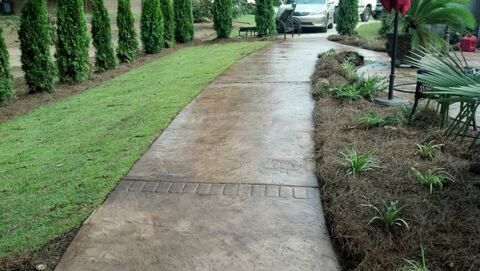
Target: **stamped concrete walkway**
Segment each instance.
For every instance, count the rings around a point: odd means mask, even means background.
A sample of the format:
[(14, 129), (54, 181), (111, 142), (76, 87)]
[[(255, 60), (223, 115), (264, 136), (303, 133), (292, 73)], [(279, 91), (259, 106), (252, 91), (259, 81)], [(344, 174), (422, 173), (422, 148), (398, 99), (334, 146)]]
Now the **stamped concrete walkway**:
[(314, 270), (328, 271), (339, 269), (324, 221), (316, 178), (314, 174), (312, 109), (314, 104), (310, 94), (309, 78), (313, 71), (317, 53), (328, 49), (329, 42), (314, 35), (278, 42), (253, 54), (237, 63), (216, 80), (199, 96), (183, 110), (132, 169), (118, 187), (85, 223), (55, 270), (87, 271), (92, 270), (112, 271), (133, 270), (275, 270)]

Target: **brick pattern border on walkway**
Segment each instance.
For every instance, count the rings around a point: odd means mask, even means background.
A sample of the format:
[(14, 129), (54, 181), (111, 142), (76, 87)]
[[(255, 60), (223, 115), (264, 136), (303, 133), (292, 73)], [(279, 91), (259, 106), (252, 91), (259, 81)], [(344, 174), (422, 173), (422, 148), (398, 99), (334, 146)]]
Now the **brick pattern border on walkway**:
[(123, 180), (117, 187), (117, 191), (139, 192), (162, 193), (192, 194), (203, 195), (217, 195), (232, 196), (275, 197), (301, 199), (319, 198), (319, 189), (316, 187), (307, 187), (276, 185), (250, 184), (222, 183), (209, 183), (187, 182), (150, 181), (134, 180)]

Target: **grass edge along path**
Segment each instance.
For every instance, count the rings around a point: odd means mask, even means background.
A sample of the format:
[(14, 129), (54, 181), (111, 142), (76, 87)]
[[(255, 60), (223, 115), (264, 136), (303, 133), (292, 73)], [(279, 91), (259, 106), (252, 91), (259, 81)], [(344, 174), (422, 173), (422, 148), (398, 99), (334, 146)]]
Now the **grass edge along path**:
[(0, 124), (0, 213), (0, 257), (12, 252), (33, 250), (82, 223), (95, 208), (101, 204), (109, 193), (177, 114), (212, 81), (238, 60), (265, 46), (269, 42), (242, 42), (185, 48), (146, 65), (123, 74), (104, 84), (72, 97), (39, 108), (27, 114)]

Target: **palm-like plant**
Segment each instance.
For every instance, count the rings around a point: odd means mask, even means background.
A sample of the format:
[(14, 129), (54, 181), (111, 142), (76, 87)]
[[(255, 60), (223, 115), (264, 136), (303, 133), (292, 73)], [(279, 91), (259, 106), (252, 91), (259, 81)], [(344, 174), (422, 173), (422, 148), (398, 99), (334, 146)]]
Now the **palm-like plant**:
[(480, 75), (475, 69), (471, 69), (463, 56), (461, 57), (457, 54), (453, 52), (445, 52), (438, 49), (431, 45), (424, 47), (419, 47), (418, 51), (412, 53), (413, 57), (410, 58), (410, 63), (422, 69), (428, 71), (417, 76), (418, 81), (428, 87), (428, 91), (423, 93), (429, 95), (437, 100), (447, 104), (458, 102), (461, 103), (460, 111), (448, 128), (446, 132), (447, 137), (455, 137), (459, 136), (463, 139), (469, 132), (469, 128), (471, 124), (475, 124), (475, 112), (480, 104)]
[(441, 37), (436, 33), (430, 30), (430, 25), (439, 24), (446, 24), (452, 31), (461, 32), (467, 28), (475, 28), (475, 18), (469, 10), (469, 0), (413, 0), (411, 7), (404, 19), (404, 28), (406, 33), (410, 33), (412, 36), (412, 42), (413, 48), (430, 43), (440, 41)]

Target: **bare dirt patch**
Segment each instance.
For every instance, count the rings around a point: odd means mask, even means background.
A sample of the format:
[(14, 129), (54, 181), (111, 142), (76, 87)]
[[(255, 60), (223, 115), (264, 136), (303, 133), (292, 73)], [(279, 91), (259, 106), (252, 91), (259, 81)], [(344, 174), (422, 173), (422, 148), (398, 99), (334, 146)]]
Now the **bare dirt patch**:
[[(480, 270), (480, 190), (471, 180), (475, 177), (468, 170), (470, 163), (479, 160), (480, 156), (478, 151), (465, 155), (465, 149), (458, 143), (446, 141), (440, 129), (436, 128), (434, 114), (420, 114), (413, 125), (398, 125), (367, 129), (356, 124), (358, 117), (364, 112), (374, 112), (384, 115), (392, 113), (399, 108), (383, 107), (365, 100), (360, 100), (354, 103), (345, 102), (332, 98), (328, 93), (324, 95), (315, 95), (316, 100), (315, 113), (316, 170), (320, 181), (324, 211), (328, 222), (331, 235), (335, 243), (345, 270), (397, 270), (406, 265), (405, 259), (420, 261), (420, 245), (425, 249), (425, 257), (429, 270)], [(389, 201), (398, 200), (400, 206), (405, 206), (399, 215), (409, 223), (409, 229), (399, 228), (389, 233), (377, 223), (368, 225), (369, 220), (376, 215), (372, 209), (360, 205), (366, 202), (382, 207), (382, 200)], [(353, 148), (360, 153), (372, 151), (378, 160), (379, 168), (352, 176), (347, 174), (340, 164), (342, 157), (340, 153), (347, 148)], [(319, 61), (312, 80), (316, 88), (341, 84), (348, 82), (339, 66), (338, 56), (333, 56)], [(455, 176), (455, 182), (447, 185), (442, 189), (429, 194), (428, 188), (420, 185), (411, 172), (411, 166), (421, 170), (432, 168), (443, 168)], [(432, 140), (444, 145), (440, 154), (431, 160), (424, 160), (416, 154), (416, 143), (424, 143)]]
[(385, 47), (386, 40), (380, 39), (370, 41), (364, 38), (357, 36), (346, 36), (338, 35), (334, 34), (336, 35), (330, 35), (327, 39), (331, 41), (341, 43), (341, 44), (353, 46), (375, 51), (380, 52), (387, 52), (386, 45)]

